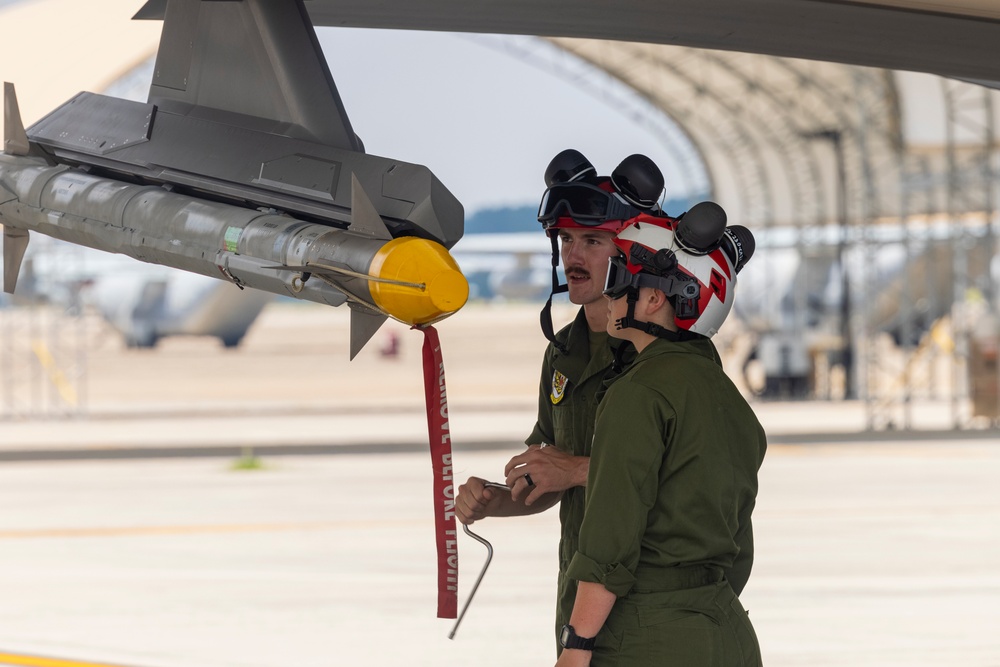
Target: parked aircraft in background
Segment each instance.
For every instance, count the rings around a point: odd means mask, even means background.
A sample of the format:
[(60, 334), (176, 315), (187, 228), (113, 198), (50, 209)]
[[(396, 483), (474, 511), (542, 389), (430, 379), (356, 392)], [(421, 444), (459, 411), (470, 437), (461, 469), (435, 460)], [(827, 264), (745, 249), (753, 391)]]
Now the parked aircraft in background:
[[(755, 257), (740, 274), (733, 314), (743, 323), (739, 330), (752, 336), (747, 348), (764, 375), (759, 391), (776, 396), (805, 396), (813, 366), (812, 354), (822, 352), (836, 356), (843, 345), (843, 276), (836, 233), (820, 234), (805, 252), (798, 242), (794, 227), (757, 231)], [(888, 224), (878, 230), (877, 252), (870, 253), (862, 246), (855, 246), (844, 253), (844, 263), (851, 272), (864, 276), (871, 293), (864, 295), (867, 307), (860, 310), (866, 331), (888, 334), (895, 342), (914, 346), (939, 319), (949, 314), (953, 303), (953, 248), (944, 227), (920, 244), (907, 244), (905, 230)], [(540, 232), (467, 234), (454, 248), (454, 256), (469, 280), (472, 299), (544, 302), (551, 290), (551, 246), (546, 236)], [(980, 243), (967, 254), (968, 269), (980, 273), (1000, 270), (1000, 256), (993, 257), (990, 244)]]
[(274, 298), (272, 294), (257, 290), (241, 290), (235, 286), (209, 277), (137, 262), (127, 257), (74, 246), (41, 236), (27, 253), (21, 278), (11, 302), (42, 301), (64, 305), (67, 309), (93, 308), (121, 334), (129, 347), (154, 347), (160, 339), (171, 336), (208, 336), (218, 338), (226, 348), (237, 346), (265, 306)]
[(95, 305), (104, 318), (123, 334), (128, 345), (136, 347), (154, 347), (161, 338), (180, 335), (210, 336), (218, 338), (225, 347), (235, 347), (242, 341), (249, 328), (263, 309), (274, 297), (269, 293), (257, 290), (241, 290), (234, 286), (196, 274), (165, 270), (159, 276), (147, 275), (136, 278), (127, 269), (105, 276), (90, 287), (84, 298)]
[(453, 250), (453, 255), (470, 283), (470, 299), (495, 299), (518, 301), (546, 300), (551, 286), (551, 243), (540, 229), (532, 232), (466, 234)]

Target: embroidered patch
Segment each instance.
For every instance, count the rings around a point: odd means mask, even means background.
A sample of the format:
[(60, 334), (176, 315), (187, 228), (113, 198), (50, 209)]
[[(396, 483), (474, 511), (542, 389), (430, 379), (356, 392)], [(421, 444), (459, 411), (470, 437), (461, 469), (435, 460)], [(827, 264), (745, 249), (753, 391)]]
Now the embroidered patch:
[(552, 387), (550, 397), (552, 404), (558, 404), (563, 399), (568, 381), (567, 377), (558, 371), (554, 371), (552, 382)]

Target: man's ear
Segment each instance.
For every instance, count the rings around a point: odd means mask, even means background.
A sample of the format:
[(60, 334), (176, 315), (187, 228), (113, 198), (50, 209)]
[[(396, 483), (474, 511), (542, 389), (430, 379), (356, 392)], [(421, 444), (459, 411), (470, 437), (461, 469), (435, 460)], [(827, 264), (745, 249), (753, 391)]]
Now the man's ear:
[(666, 294), (661, 290), (654, 288), (649, 288), (646, 297), (646, 302), (649, 314), (655, 313), (662, 309), (664, 305), (669, 303)]
[(654, 288), (646, 288), (648, 292), (644, 297), (644, 305), (648, 319), (658, 321), (661, 323), (672, 323), (674, 316), (674, 309), (667, 295), (661, 290)]

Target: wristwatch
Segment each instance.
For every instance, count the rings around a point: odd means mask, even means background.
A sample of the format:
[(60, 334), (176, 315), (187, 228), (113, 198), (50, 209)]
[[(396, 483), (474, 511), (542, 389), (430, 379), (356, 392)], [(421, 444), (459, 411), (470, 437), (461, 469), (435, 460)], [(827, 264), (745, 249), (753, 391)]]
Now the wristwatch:
[(589, 651), (594, 649), (596, 638), (594, 637), (589, 638), (579, 637), (576, 633), (572, 625), (567, 624), (562, 627), (559, 640), (560, 644), (563, 648), (587, 650)]

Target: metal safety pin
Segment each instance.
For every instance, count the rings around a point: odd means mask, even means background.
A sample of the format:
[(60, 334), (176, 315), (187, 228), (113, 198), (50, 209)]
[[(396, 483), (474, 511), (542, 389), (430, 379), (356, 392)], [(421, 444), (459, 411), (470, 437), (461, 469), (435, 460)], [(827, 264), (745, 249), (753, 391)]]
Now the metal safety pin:
[[(487, 550), (487, 557), (485, 562), (456, 621), (456, 622), (448, 636), (449, 639), (453, 639), (464, 616), (489, 566), (493, 556), (493, 548), (490, 542), (479, 535), (471, 531), (467, 525), (463, 523), (463, 530), (468, 535), (485, 546)], [(495, 488), (509, 491), (510, 487), (504, 484), (492, 482), (485, 482), (485, 488)]]

